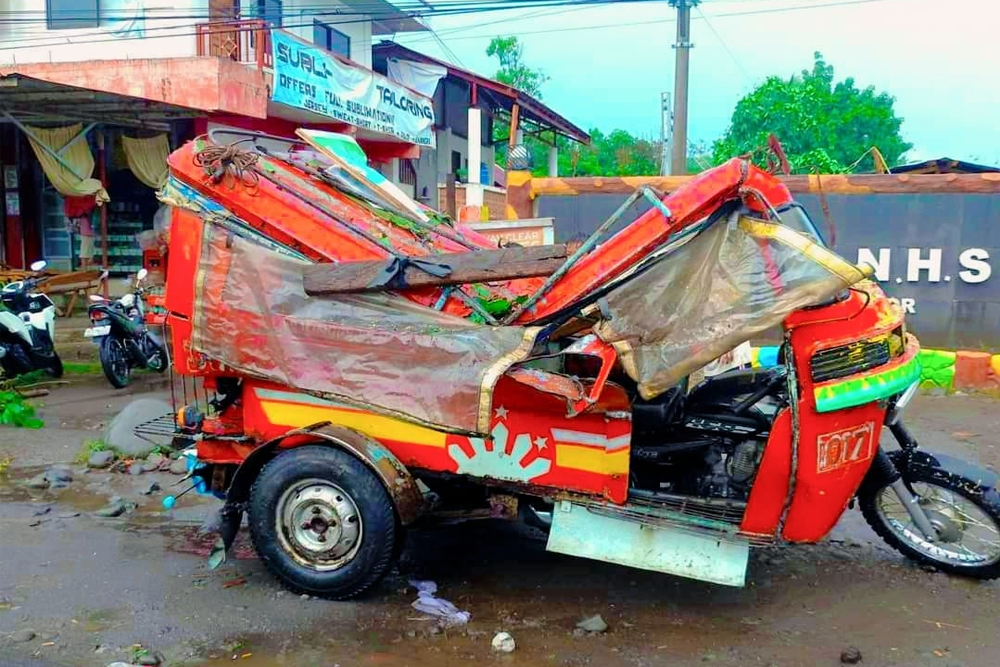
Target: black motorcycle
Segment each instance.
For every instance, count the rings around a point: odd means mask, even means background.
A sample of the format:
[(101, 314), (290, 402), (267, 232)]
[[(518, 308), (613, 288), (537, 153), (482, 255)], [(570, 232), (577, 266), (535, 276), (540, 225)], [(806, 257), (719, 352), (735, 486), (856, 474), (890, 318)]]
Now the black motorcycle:
[(146, 326), (144, 297), (148, 290), (141, 285), (148, 273), (144, 268), (138, 272), (133, 290), (113, 302), (95, 294), (90, 297), (92, 302), (88, 311), (93, 325), (84, 332), (85, 337), (93, 339), (99, 346), (99, 354), (103, 372), (114, 388), (124, 388), (129, 382), (133, 368), (146, 368), (159, 372), (166, 371), (168, 360), (164, 342)]

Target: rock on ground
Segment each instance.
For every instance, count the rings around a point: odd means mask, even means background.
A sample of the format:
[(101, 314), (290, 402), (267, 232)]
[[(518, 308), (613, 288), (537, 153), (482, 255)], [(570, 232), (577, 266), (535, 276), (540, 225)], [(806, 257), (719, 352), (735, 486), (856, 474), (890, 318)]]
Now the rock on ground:
[(601, 633), (605, 632), (608, 628), (608, 625), (599, 614), (584, 619), (577, 623), (576, 628), (586, 632)]
[(95, 452), (88, 457), (87, 464), (89, 468), (101, 469), (109, 467), (115, 458), (114, 452), (107, 450)]
[(105, 433), (104, 440), (108, 447), (120, 451), (122, 455), (135, 458), (147, 456), (157, 444), (165, 445), (169, 444), (169, 439), (164, 438), (162, 443), (150, 442), (157, 438), (144, 439), (137, 436), (134, 432), (134, 427), (172, 413), (172, 407), (164, 401), (151, 398), (142, 398), (131, 402), (111, 421)]
[(13, 633), (11, 636), (11, 640), (17, 643), (23, 643), (31, 641), (36, 637), (36, 633), (30, 629), (23, 629)]
[(499, 632), (494, 637), (492, 641), (492, 647), (494, 651), (505, 653), (512, 653), (516, 648), (515, 642), (512, 636), (506, 632)]
[(183, 475), (187, 473), (187, 462), (182, 458), (174, 461), (170, 464), (169, 468), (169, 472), (173, 474), (179, 475)]

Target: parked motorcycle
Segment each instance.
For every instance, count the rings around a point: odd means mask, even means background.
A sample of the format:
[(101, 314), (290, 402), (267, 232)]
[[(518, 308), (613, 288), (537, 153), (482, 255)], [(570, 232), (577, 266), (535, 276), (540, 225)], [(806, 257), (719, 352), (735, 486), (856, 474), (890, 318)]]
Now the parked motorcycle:
[(129, 382), (133, 368), (147, 368), (162, 373), (167, 367), (167, 354), (162, 340), (146, 326), (144, 298), (148, 291), (142, 284), (149, 273), (144, 268), (138, 272), (132, 291), (113, 301), (98, 295), (92, 295), (88, 312), (93, 326), (85, 331), (84, 336), (93, 339), (98, 345), (102, 369), (109, 382), (116, 388), (124, 388)]
[(7, 377), (15, 377), (32, 371), (43, 370), (55, 377), (61, 377), (63, 373), (62, 362), (54, 348), (54, 323), (56, 311), (55, 305), (49, 297), (43, 293), (33, 291), (41, 281), (40, 273), (47, 265), (45, 261), (36, 261), (30, 267), (35, 274), (23, 280), (10, 283), (0, 291), (0, 365)]

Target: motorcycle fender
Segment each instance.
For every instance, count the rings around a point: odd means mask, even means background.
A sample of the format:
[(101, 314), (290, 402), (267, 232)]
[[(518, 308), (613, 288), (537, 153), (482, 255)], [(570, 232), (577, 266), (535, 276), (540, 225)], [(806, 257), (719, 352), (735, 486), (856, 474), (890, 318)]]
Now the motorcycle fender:
[[(271, 460), (283, 446), (288, 447), (291, 440), (295, 446), (320, 444), (341, 449), (355, 456), (373, 471), (383, 484), (394, 504), (400, 523), (406, 525), (416, 520), (423, 511), (424, 500), (415, 480), (402, 463), (386, 448), (376, 441), (356, 431), (326, 423), (290, 431), (259, 446), (251, 452), (237, 469), (228, 488), (223, 516), (225, 521), (239, 526), (245, 504), (249, 499), (249, 492), (256, 478), (267, 462)], [(224, 523), (222, 533), (228, 551), (236, 532), (227, 530)]]
[(910, 454), (908, 463), (903, 450), (893, 451), (891, 457), (899, 470), (905, 474), (906, 469), (920, 469), (934, 478), (959, 482), (962, 486), (972, 493), (986, 493), (996, 491), (998, 484), (998, 476), (994, 472), (950, 455), (917, 450)]
[(33, 342), (29, 331), (24, 321), (17, 315), (8, 311), (4, 311), (0, 313), (0, 325), (8, 330), (12, 334), (20, 337), (30, 346)]
[[(973, 494), (983, 494), (996, 493), (1000, 479), (996, 473), (951, 455), (918, 450), (909, 451), (900, 449), (887, 452), (880, 450), (862, 486), (874, 485), (879, 489), (897, 478), (895, 474), (902, 474), (904, 479), (910, 479), (908, 472), (920, 472), (932, 479), (955, 482)], [(884, 455), (892, 464), (891, 468), (881, 464), (879, 460)]]

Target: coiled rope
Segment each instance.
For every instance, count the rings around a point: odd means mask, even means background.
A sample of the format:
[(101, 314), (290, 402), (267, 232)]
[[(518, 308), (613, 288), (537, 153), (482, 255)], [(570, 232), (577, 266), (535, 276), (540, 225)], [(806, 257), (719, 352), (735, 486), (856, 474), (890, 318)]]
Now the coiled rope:
[(211, 176), (215, 183), (224, 182), (230, 189), (234, 189), (238, 181), (252, 194), (256, 194), (259, 189), (259, 177), (253, 168), (260, 157), (258, 153), (240, 148), (234, 145), (221, 146), (210, 145), (197, 152), (194, 156), (194, 162), (197, 166), (202, 167), (207, 175)]

